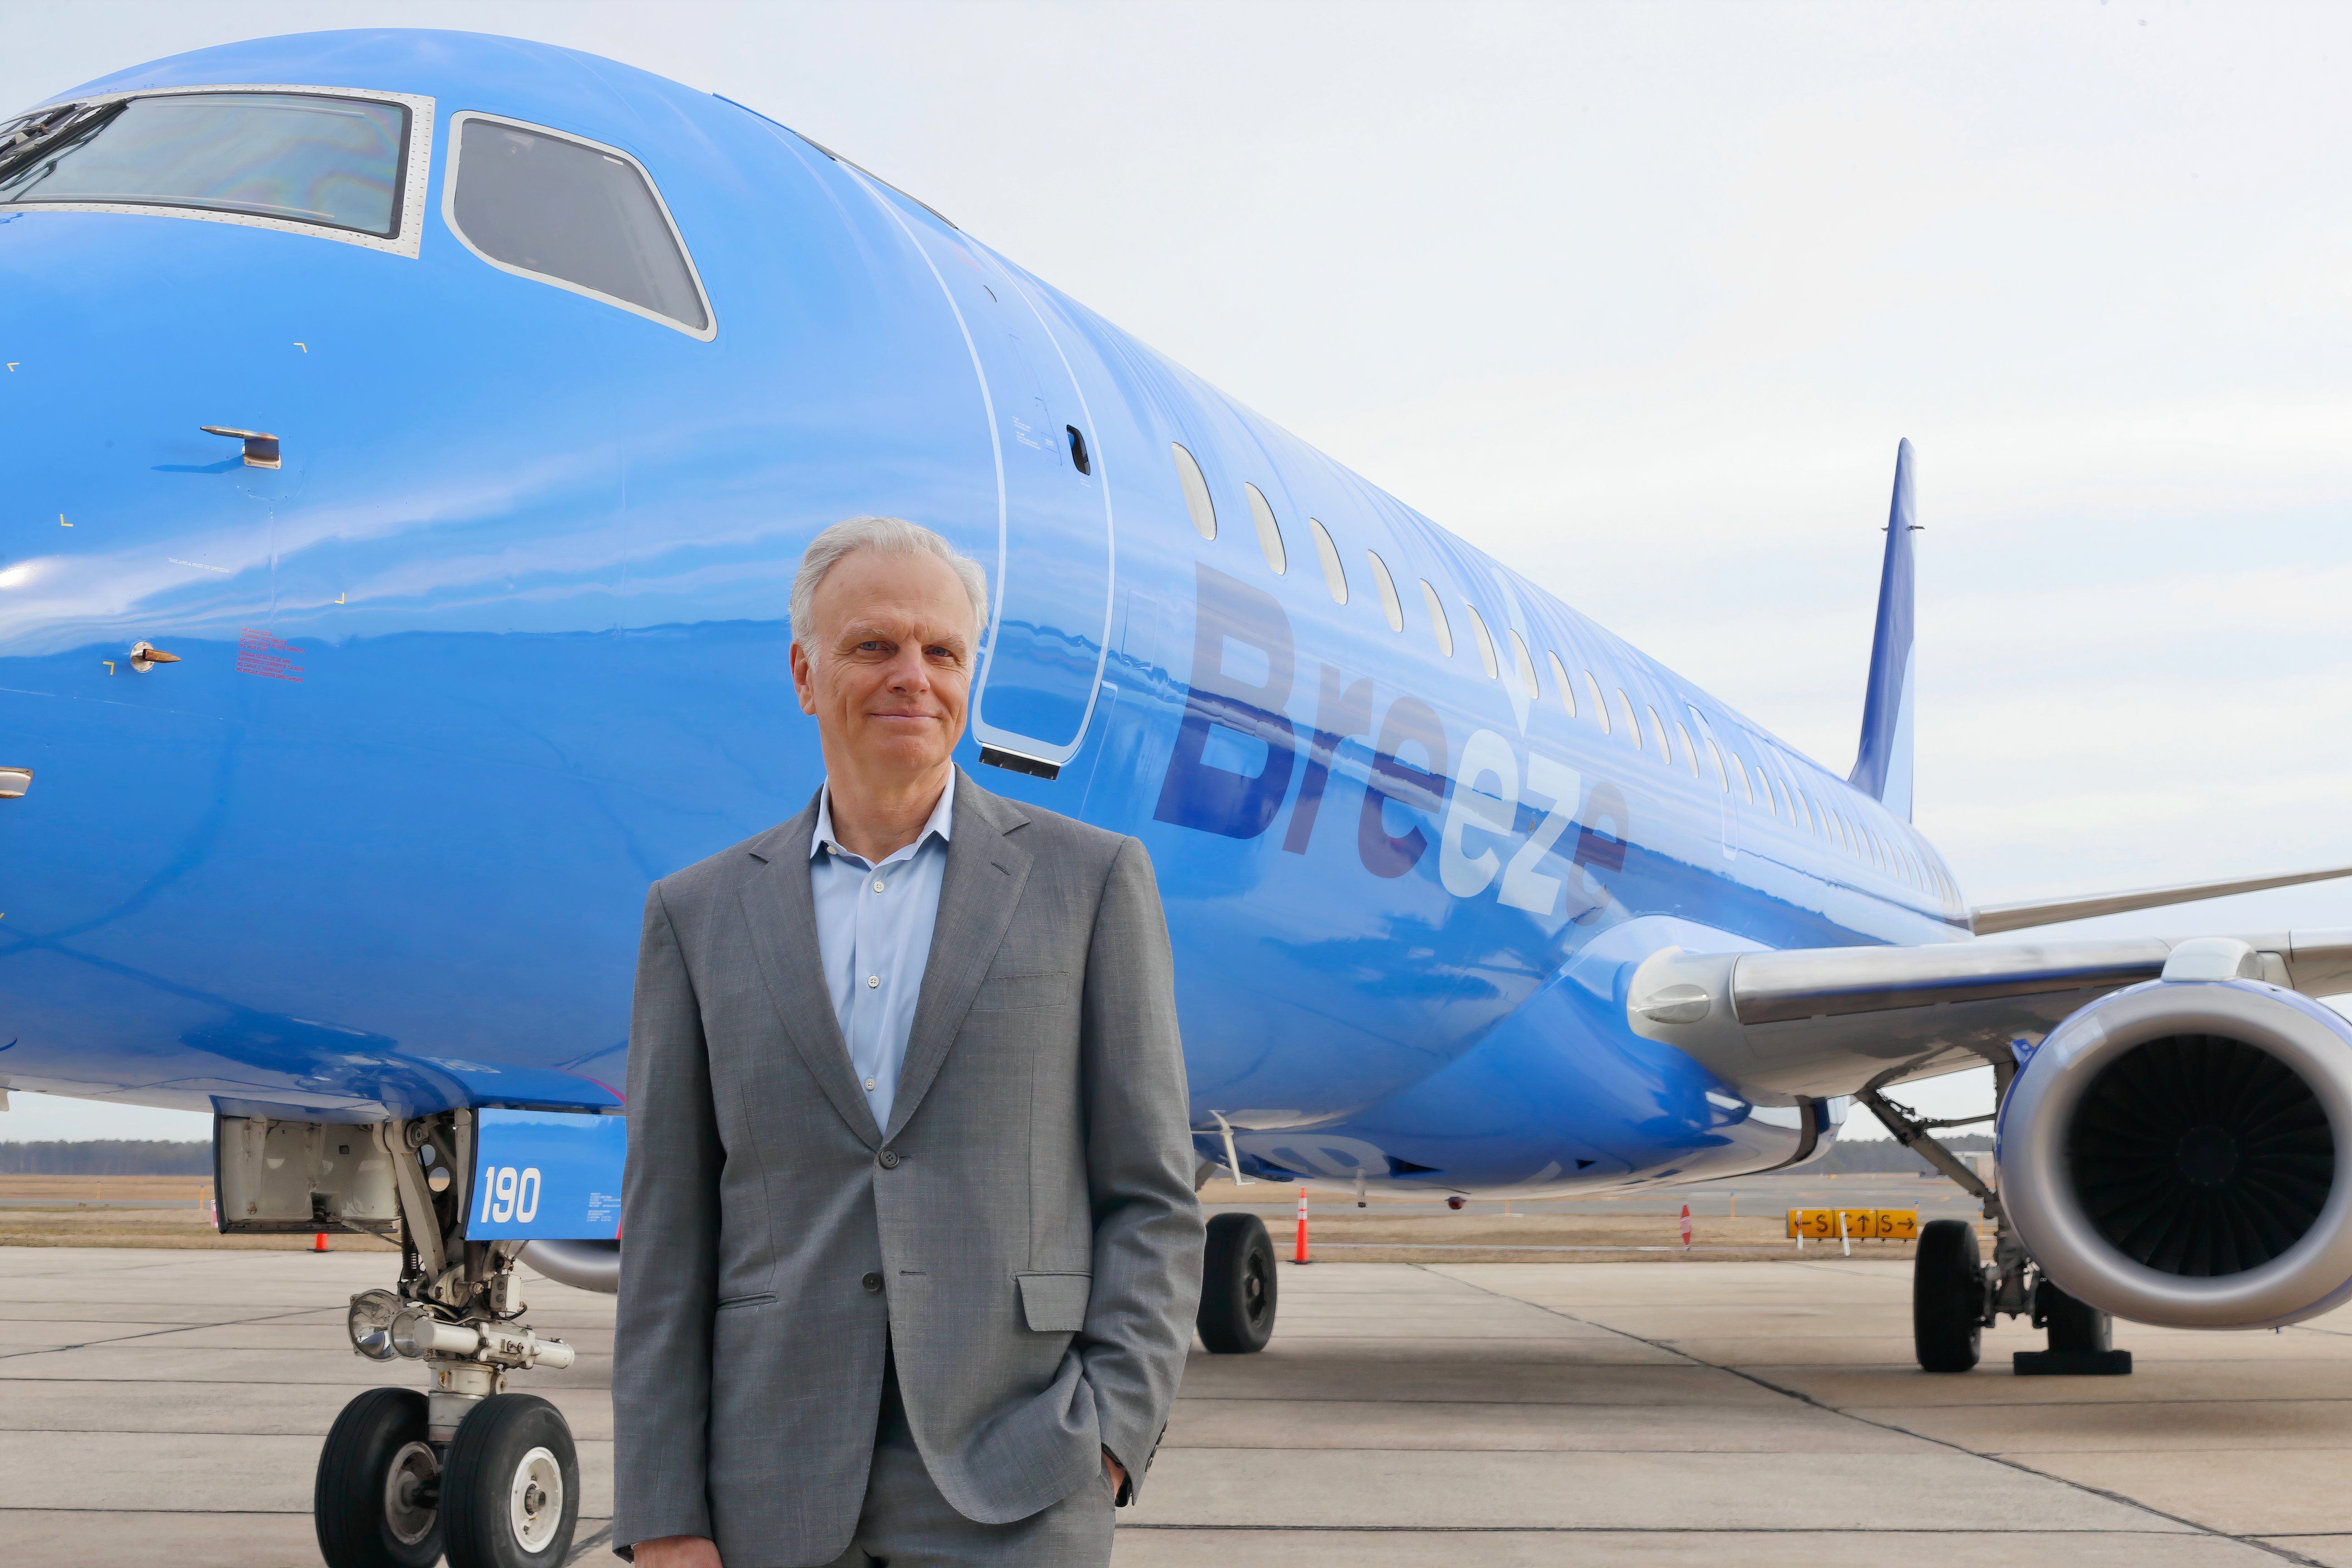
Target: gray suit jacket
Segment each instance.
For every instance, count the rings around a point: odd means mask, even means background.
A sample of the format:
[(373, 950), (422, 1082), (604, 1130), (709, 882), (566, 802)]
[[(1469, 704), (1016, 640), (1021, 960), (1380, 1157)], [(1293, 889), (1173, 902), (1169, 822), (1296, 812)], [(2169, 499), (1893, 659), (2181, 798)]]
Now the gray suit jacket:
[(816, 803), (788, 822), (660, 881), (647, 897), (630, 1042), (622, 1261), (614, 1370), (615, 1543), (690, 1533), (714, 1538), (729, 1568), (825, 1563), (847, 1547), (863, 1501), (888, 1343), (917, 1444), (941, 1492), (959, 1511), (983, 1523), (1024, 1519), (1094, 1480), (1107, 1447), (1139, 1485), (1164, 1427), (1191, 1340), (1202, 1242), (1166, 927), (1148, 854), (1139, 842), (992, 795), (958, 770), (953, 826), (935, 929), (889, 1126), (877, 1129), (857, 1084), (820, 968), (808, 861)]

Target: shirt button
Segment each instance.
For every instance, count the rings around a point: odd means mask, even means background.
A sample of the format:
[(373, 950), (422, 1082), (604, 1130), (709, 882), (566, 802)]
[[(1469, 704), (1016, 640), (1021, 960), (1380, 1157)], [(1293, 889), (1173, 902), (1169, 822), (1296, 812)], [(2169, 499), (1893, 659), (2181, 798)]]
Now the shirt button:
[(881, 880), (877, 879), (873, 883), (873, 891), (879, 893), (885, 891), (886, 883)]
[(880, 982), (878, 976), (870, 975), (866, 982), (868, 988), (877, 988)]
[(864, 1089), (870, 1092), (875, 1091), (877, 1087), (877, 1080), (870, 1077), (864, 1081)]
[(887, 1169), (895, 1169), (901, 1162), (902, 1156), (894, 1150), (887, 1147), (878, 1152), (877, 1162), (881, 1167)]
[(877, 1293), (882, 1291), (884, 1284), (883, 1276), (878, 1272), (869, 1271), (863, 1276), (861, 1282), (865, 1291), (871, 1293)]

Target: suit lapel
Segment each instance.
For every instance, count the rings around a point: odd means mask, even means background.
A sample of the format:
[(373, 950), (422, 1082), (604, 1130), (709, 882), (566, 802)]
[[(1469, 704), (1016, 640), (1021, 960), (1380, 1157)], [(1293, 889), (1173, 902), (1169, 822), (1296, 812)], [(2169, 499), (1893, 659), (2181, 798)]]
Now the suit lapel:
[(762, 836), (748, 852), (763, 863), (755, 868), (738, 895), (762, 982), (781, 1027), (827, 1097), (854, 1133), (873, 1146), (879, 1132), (859, 1086), (834, 1011), (823, 970), (809, 869), (809, 845), (817, 813), (814, 800), (798, 817)]
[(1034, 857), (1011, 835), (1028, 821), (1013, 804), (982, 789), (957, 769), (954, 819), (929, 953), (885, 1142), (902, 1131), (936, 1077), (1010, 925), (1025, 884)]

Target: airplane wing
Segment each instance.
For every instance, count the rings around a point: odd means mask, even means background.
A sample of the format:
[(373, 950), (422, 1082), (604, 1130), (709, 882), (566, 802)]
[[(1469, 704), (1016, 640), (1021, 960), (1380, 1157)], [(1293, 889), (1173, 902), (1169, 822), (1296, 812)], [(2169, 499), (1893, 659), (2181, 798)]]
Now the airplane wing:
[(2348, 876), (2352, 876), (2352, 867), (2339, 867), (2077, 896), (2057, 900), (2032, 901), (1974, 907), (1970, 912), (1971, 931), (1979, 936), (2055, 923), (2128, 912)]
[[(2074, 1011), (2107, 992), (2158, 977), (2180, 938), (2144, 937), (1706, 954), (1666, 948), (1641, 964), (1627, 991), (1627, 1018), (1634, 1032), (1677, 1047), (1730, 1082), (1773, 1093), (1814, 1096), (1852, 1095), (1867, 1087), (1948, 1073), (2004, 1058), (2014, 1040), (2037, 1041)], [(2240, 935), (2260, 956), (2264, 979), (2316, 997), (2352, 990), (2352, 927)]]

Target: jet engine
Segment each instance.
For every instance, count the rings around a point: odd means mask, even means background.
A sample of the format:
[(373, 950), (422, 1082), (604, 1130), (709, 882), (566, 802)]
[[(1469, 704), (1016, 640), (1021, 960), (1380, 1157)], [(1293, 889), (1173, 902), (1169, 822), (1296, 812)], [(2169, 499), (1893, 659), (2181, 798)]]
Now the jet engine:
[(2259, 1328), (2295, 1322), (2352, 1300), (2352, 1190), (2340, 1153), (2352, 1150), (2352, 1021), (2298, 993), (2264, 980), (2265, 956), (2233, 939), (2203, 938), (2176, 946), (2160, 978), (2117, 991), (2073, 1013), (2028, 1056), (2002, 1106), (1998, 1149), (2001, 1204), (2032, 1257), (2064, 1292), (2121, 1318), (2170, 1327)]

